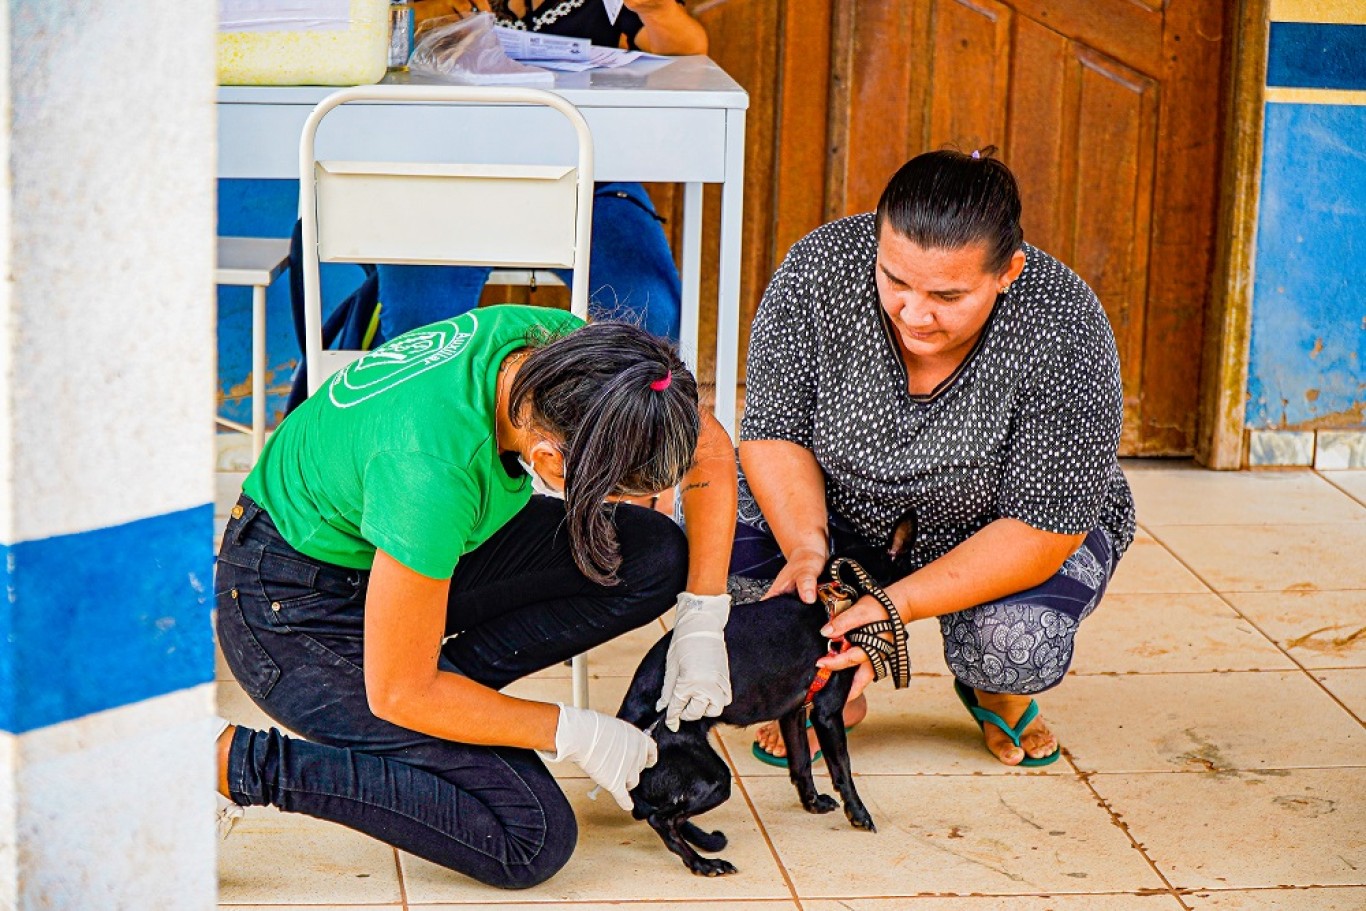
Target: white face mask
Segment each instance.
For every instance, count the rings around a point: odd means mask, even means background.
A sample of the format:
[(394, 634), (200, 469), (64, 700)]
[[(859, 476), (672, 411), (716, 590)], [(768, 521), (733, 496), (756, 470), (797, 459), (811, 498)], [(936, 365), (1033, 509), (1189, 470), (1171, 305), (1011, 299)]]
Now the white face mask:
[(538, 494), (560, 500), (564, 500), (564, 492), (550, 487), (541, 477), (530, 463), (518, 456), (517, 461), (530, 478), (533, 491)]

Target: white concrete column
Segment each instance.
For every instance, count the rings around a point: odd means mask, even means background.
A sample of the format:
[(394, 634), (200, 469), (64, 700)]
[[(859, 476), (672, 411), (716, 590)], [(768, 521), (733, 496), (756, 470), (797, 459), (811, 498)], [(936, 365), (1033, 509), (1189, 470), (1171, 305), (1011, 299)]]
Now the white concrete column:
[(0, 15), (0, 410), (0, 545), (9, 599), (0, 600), (0, 909), (212, 909), (216, 904), (212, 742), (212, 500), (214, 357), (215, 0), (8, 0)]

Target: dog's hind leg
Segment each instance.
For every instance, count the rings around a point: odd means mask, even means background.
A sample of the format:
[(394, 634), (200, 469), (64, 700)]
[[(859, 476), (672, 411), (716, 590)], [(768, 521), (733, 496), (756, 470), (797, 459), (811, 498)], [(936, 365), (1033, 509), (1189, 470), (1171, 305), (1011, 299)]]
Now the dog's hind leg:
[(685, 722), (676, 733), (662, 727), (655, 731), (659, 750), (657, 763), (644, 770), (640, 784), (632, 792), (636, 818), (646, 820), (671, 852), (679, 856), (690, 870), (698, 875), (715, 876), (735, 872), (735, 868), (723, 860), (702, 858), (691, 845), (707, 850), (720, 850), (727, 842), (721, 832), (706, 833), (689, 820), (722, 804), (731, 794), (731, 776), (728, 766), (707, 742), (707, 726), (698, 722)]
[(811, 708), (811, 722), (834, 785), (842, 798), (845, 814), (853, 827), (875, 832), (875, 824), (854, 787), (848, 751), (847, 737), (843, 721), (843, 710), (850, 684), (837, 678), (816, 697)]
[(738, 870), (727, 861), (721, 858), (705, 858), (700, 855), (688, 844), (681, 830), (691, 825), (686, 819), (666, 812), (653, 813), (647, 820), (669, 850), (681, 858), (690, 871), (697, 875), (712, 877), (734, 873)]
[(689, 821), (691, 817), (704, 813), (722, 804), (729, 798), (731, 781), (728, 769), (717, 755), (708, 750), (715, 763), (701, 762), (683, 796), (667, 807), (656, 810), (647, 819), (669, 849), (681, 858), (690, 871), (698, 875), (717, 876), (736, 872), (736, 868), (724, 859), (701, 857), (687, 842), (698, 843), (697, 835), (712, 843), (719, 841), (723, 847), (726, 838), (719, 832), (711, 833), (711, 837)]
[[(723, 850), (729, 841), (721, 830), (707, 832), (689, 820), (683, 820), (677, 827), (678, 834), (685, 840), (704, 852), (713, 853)], [(638, 820), (649, 820), (657, 813), (656, 809), (633, 795), (633, 817)]]
[(840, 806), (832, 797), (818, 793), (812, 773), (812, 759), (805, 729), (805, 711), (800, 707), (778, 718), (778, 723), (786, 750), (790, 778), (799, 795), (799, 799), (804, 809), (811, 813), (822, 814), (830, 812)]

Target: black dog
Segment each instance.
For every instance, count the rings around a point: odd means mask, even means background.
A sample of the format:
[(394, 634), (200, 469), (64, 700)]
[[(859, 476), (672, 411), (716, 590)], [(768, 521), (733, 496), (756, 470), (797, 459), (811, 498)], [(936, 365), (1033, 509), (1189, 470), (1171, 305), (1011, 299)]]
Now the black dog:
[[(662, 688), (671, 633), (666, 635), (643, 657), (617, 716), (652, 734), (658, 745), (658, 763), (644, 771), (637, 787), (631, 791), (634, 818), (645, 819), (694, 874), (714, 876), (737, 872), (724, 858), (702, 858), (692, 846), (712, 853), (723, 849), (727, 840), (721, 831), (706, 833), (688, 820), (723, 804), (730, 796), (731, 779), (728, 767), (708, 743), (708, 733), (718, 722), (742, 727), (777, 718), (787, 755), (790, 775), (804, 810), (822, 815), (840, 805), (816, 789), (805, 725), (808, 713), (804, 705), (817, 673), (815, 661), (829, 650), (827, 640), (818, 633), (829, 617), (821, 603), (805, 604), (796, 596), (785, 595), (732, 608), (725, 634), (734, 697), (719, 717), (681, 723), (676, 733), (662, 724), (663, 712), (654, 708)], [(855, 672), (852, 668), (832, 674), (811, 700), (809, 717), (834, 785), (842, 798), (845, 815), (854, 827), (875, 832), (874, 823), (853, 784), (842, 715)], [(860, 561), (879, 581), (898, 574), (913, 533), (913, 521), (904, 517), (887, 548), (851, 547), (844, 554)]]
[[(664, 681), (665, 659), (672, 633), (667, 634), (644, 656), (617, 716), (651, 733), (658, 744), (658, 762), (643, 772), (639, 785), (631, 792), (635, 817), (646, 821), (695, 874), (713, 876), (736, 872), (735, 867), (721, 858), (702, 858), (687, 842), (713, 853), (727, 844), (722, 832), (705, 833), (687, 820), (723, 804), (730, 796), (731, 781), (729, 768), (708, 742), (708, 731), (718, 723), (743, 726), (778, 718), (789, 762), (789, 772), (805, 810), (824, 814), (839, 806), (831, 797), (818, 793), (812, 774), (803, 703), (817, 671), (815, 660), (827, 651), (827, 642), (818, 632), (828, 618), (821, 604), (806, 604), (791, 595), (734, 607), (725, 631), (734, 698), (719, 717), (681, 723), (676, 733), (662, 724), (663, 712), (654, 708)], [(835, 786), (843, 799), (846, 816), (855, 827), (875, 831), (874, 823), (854, 789), (841, 714), (855, 673), (850, 669), (833, 674), (811, 701), (810, 719)]]

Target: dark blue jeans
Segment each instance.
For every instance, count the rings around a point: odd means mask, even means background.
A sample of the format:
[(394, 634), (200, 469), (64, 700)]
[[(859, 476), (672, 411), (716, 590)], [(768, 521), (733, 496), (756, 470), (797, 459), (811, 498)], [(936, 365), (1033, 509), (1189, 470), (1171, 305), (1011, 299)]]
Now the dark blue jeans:
[[(639, 183), (605, 183), (595, 186), (589, 285), (590, 313), (596, 319), (623, 319), (636, 323), (654, 335), (678, 341), (680, 328), (681, 284), (668, 241), (648, 194)], [(487, 267), (380, 265), (380, 338), (388, 340), (411, 329), (456, 316), (475, 307), (491, 270)], [(572, 280), (572, 270), (553, 270), (568, 285)]]
[[(363, 619), (368, 575), (305, 557), (283, 540), (266, 512), (244, 495), (224, 532), (215, 577), (218, 638), (227, 662), (248, 695), (272, 718), (307, 739), (238, 727), (229, 750), (228, 777), (232, 799), (243, 805), (265, 805), (335, 821), (493, 886), (522, 889), (545, 881), (567, 862), (577, 839), (576, 821), (564, 795), (534, 751), (453, 743), (405, 729), (375, 717), (368, 708), (363, 675)], [(461, 559), (452, 579), (447, 628), (439, 666), (495, 688), (558, 663), (655, 619), (671, 606), (686, 582), (686, 539), (668, 517), (633, 506), (620, 506), (615, 518), (623, 559), (616, 588), (596, 586), (579, 573), (570, 556), (562, 502), (534, 495), (527, 507), (486, 543)]]

